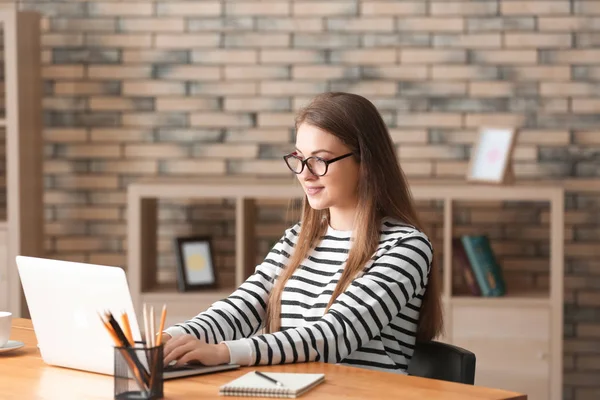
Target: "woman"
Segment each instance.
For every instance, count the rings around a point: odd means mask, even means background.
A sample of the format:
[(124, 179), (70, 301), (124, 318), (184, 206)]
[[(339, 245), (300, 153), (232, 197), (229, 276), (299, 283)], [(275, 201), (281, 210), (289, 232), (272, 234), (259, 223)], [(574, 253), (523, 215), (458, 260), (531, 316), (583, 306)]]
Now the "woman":
[[(233, 294), (187, 322), (166, 329), (165, 364), (177, 359), (177, 366), (196, 360), (206, 365), (229, 363), (248, 365), (317, 361), (359, 366), (366, 368), (405, 373), (417, 340), (428, 341), (440, 334), (442, 319), (437, 272), (432, 274), (433, 252), (429, 239), (421, 230), (406, 180), (398, 164), (393, 144), (382, 118), (371, 102), (358, 95), (343, 93), (326, 93), (318, 96), (297, 115), (296, 151), (284, 157), (286, 164), (297, 176), (305, 192), (301, 221), (287, 231), (255, 271)], [(257, 334), (264, 327), (265, 333)]]

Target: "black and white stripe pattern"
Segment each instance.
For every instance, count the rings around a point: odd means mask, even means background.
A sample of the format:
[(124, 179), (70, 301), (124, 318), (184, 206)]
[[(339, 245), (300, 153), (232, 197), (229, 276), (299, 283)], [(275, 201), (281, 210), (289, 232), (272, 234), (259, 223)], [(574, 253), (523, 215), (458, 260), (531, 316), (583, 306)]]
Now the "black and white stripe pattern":
[(420, 306), (427, 283), (433, 252), (429, 239), (420, 230), (386, 218), (382, 224), (379, 248), (367, 265), (363, 273), (340, 295), (325, 315), (324, 311), (343, 270), (350, 246), (350, 233), (329, 229), (320, 242), (304, 261), (288, 282), (282, 294), (281, 307), (281, 331), (271, 334), (257, 334), (262, 327), (267, 300), (275, 278), (280, 274), (292, 251), (298, 236), (299, 225), (290, 228), (254, 273), (228, 298), (215, 303), (211, 308), (186, 322), (167, 329), (172, 336), (184, 333), (192, 334), (210, 343), (226, 342), (230, 349), (232, 362), (245, 365), (319, 361), (352, 365), (365, 368), (405, 373), (414, 349)]

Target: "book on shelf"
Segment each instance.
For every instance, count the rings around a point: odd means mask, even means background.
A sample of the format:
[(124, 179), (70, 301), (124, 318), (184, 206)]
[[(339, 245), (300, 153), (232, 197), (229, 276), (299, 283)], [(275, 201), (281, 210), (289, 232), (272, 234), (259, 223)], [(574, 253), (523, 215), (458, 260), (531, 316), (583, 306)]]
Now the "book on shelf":
[(452, 249), (454, 263), (457, 265), (466, 285), (473, 296), (481, 296), (481, 291), (477, 282), (475, 278), (473, 269), (467, 255), (460, 238), (453, 238), (452, 243), (453, 251)]
[[(459, 240), (462, 245), (457, 248), (462, 248), (462, 252), (453, 248), (453, 252), (456, 252), (461, 264), (461, 269), (470, 289), (473, 294), (477, 292), (484, 297), (497, 297), (505, 295), (506, 291), (506, 286), (501, 267), (496, 258), (487, 235), (462, 235)], [(469, 279), (474, 280), (479, 291), (475, 291), (474, 284), (469, 283)], [(468, 261), (468, 269), (465, 261)]]

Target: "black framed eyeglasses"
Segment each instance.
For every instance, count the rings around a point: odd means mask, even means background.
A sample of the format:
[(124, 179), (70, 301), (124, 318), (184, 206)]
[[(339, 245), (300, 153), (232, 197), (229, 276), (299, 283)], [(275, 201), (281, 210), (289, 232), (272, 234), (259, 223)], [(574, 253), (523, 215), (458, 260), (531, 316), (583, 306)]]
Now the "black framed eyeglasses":
[(323, 176), (327, 173), (329, 165), (335, 162), (353, 155), (353, 153), (348, 153), (338, 157), (328, 160), (322, 158), (317, 156), (312, 156), (305, 159), (304, 160), (295, 152), (283, 156), (285, 162), (288, 167), (293, 173), (298, 174), (302, 173), (305, 165), (312, 174), (318, 176)]

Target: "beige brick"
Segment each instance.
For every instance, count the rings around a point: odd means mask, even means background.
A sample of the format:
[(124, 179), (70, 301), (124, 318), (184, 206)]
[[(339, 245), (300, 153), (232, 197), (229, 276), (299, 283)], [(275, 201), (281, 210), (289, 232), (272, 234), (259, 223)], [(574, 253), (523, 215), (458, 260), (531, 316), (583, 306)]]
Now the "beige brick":
[(577, 336), (580, 337), (600, 337), (600, 324), (590, 323), (580, 323), (577, 327)]
[(290, 129), (280, 128), (262, 128), (258, 129), (228, 130), (225, 136), (225, 141), (233, 143), (289, 143), (292, 137)]
[(224, 33), (224, 46), (230, 48), (244, 48), (248, 47), (267, 48), (288, 47), (291, 42), (291, 34), (287, 33), (266, 33), (262, 32), (258, 33), (243, 33), (236, 32), (232, 33)]
[(543, 96), (593, 96), (597, 95), (597, 89), (595, 84), (580, 82), (540, 82), (540, 95)]
[(57, 47), (74, 47), (83, 46), (84, 42), (84, 34), (66, 33), (47, 33), (42, 35), (41, 42), (42, 47), (46, 48)]
[(538, 147), (534, 146), (519, 145), (515, 147), (513, 154), (513, 159), (517, 161), (537, 161), (537, 148)]
[(600, 248), (597, 244), (593, 243), (565, 243), (565, 254), (571, 254), (572, 257), (600, 257)]
[(514, 91), (514, 85), (512, 82), (500, 81), (482, 81), (480, 82), (470, 82), (468, 91), (470, 96), (477, 97), (508, 97), (512, 95)]
[(358, 2), (350, 1), (342, 1), (336, 0), (324, 2), (304, 1), (299, 0), (293, 2), (292, 14), (300, 16), (320, 16), (343, 15), (356, 15), (358, 11)]
[(73, 128), (48, 128), (43, 130), (43, 138), (45, 142), (54, 143), (84, 142), (87, 141), (87, 133), (85, 129)]
[(152, 36), (149, 34), (107, 34), (103, 33), (101, 34), (87, 34), (85, 44), (89, 46), (106, 47), (134, 48), (149, 47), (152, 45)]
[(121, 155), (121, 145), (110, 145), (88, 144), (71, 144), (66, 147), (65, 155), (62, 155), (66, 158), (119, 158)]
[(207, 83), (200, 82), (192, 84), (191, 91), (193, 95), (256, 95), (258, 84), (253, 82), (205, 82)]
[(119, 187), (119, 177), (115, 175), (85, 174), (69, 174), (67, 175), (58, 175), (54, 177), (54, 185), (56, 189), (75, 189), (79, 190), (92, 189), (115, 189)]
[(292, 66), (292, 78), (302, 80), (306, 79), (310, 80), (317, 79), (315, 80), (330, 79), (344, 79), (358, 78), (360, 75), (360, 71), (359, 67), (351, 67), (335, 65), (308, 65), (304, 66), (301, 65), (297, 66)]
[(592, 98), (572, 98), (571, 108), (572, 112), (576, 113), (591, 114), (596, 114), (600, 113), (600, 99)]
[(92, 79), (125, 79), (134, 78), (138, 79), (149, 78), (152, 76), (152, 66), (134, 65), (89, 65), (87, 72), (87, 76)]
[(97, 207), (99, 206), (91, 207), (90, 206), (84, 207), (72, 207), (59, 208), (57, 211), (59, 219), (88, 220), (114, 220), (119, 219), (119, 209), (116, 207)]
[(450, 50), (442, 49), (436, 49), (422, 48), (416, 49), (406, 48), (399, 51), (399, 59), (401, 64), (429, 64), (452, 63), (461, 63), (466, 62), (467, 56), (466, 50), (460, 49), (454, 49)]
[(50, 30), (57, 32), (66, 32), (71, 31), (79, 33), (82, 32), (114, 32), (117, 28), (117, 18), (100, 18), (96, 17), (92, 18), (78, 18), (71, 16), (63, 18), (53, 17), (50, 21)]
[(83, 78), (85, 73), (84, 66), (80, 65), (47, 65), (42, 67), (42, 76), (47, 79), (72, 79)]
[(100, 143), (104, 142), (108, 143), (112, 142), (119, 143), (147, 141), (152, 138), (152, 134), (151, 130), (124, 128), (93, 128), (90, 132), (90, 141)]
[(537, 61), (537, 50), (474, 50), (473, 54), (475, 62), (486, 64), (535, 64)]
[(291, 113), (268, 113), (259, 113), (257, 121), (259, 127), (294, 127), (294, 122), (295, 114)]
[(499, 48), (502, 44), (502, 36), (498, 33), (473, 33), (469, 34), (437, 34), (433, 36), (433, 44), (435, 47), (464, 48)]
[(533, 33), (504, 33), (504, 45), (507, 47), (520, 48), (518, 47), (550, 48), (571, 47), (571, 41), (572, 43), (571, 35), (567, 33), (563, 34)]
[(234, 175), (250, 175), (259, 176), (290, 177), (291, 172), (289, 170), (282, 161), (276, 160), (236, 160), (230, 164), (230, 173)]
[(166, 113), (144, 112), (136, 112), (134, 113), (129, 113), (123, 114), (122, 118), (121, 118), (123, 126), (140, 127), (163, 127), (182, 126), (187, 125), (187, 116), (182, 116), (172, 112)]
[(600, 50), (596, 49), (576, 49), (572, 50), (560, 50), (552, 51), (550, 57), (553, 63), (558, 64), (570, 64), (573, 60), (577, 60), (577, 64), (596, 64), (600, 58)]
[(575, 13), (584, 14), (589, 14), (596, 15), (600, 14), (600, 5), (594, 0), (577, 0), (574, 4), (574, 9)]
[(480, 15), (496, 15), (498, 11), (498, 3), (495, 1), (482, 1), (478, 2), (464, 1), (432, 1), (430, 4), (430, 11), (431, 15), (440, 16), (444, 16), (463, 15), (467, 16)]
[(122, 52), (122, 56), (123, 62), (127, 64), (152, 63), (184, 63), (188, 62), (188, 55), (187, 51), (181, 50), (169, 50), (163, 49), (159, 50), (155, 49), (124, 49)]
[(581, 30), (594, 30), (600, 27), (600, 19), (596, 17), (580, 16), (560, 16), (554, 17), (538, 16), (538, 28), (540, 31), (563, 32), (575, 32)]
[(396, 82), (390, 81), (376, 80), (370, 81), (362, 80), (358, 82), (353, 82), (345, 83), (347, 82), (333, 83), (331, 85), (331, 90), (336, 91), (341, 91), (355, 93), (366, 97), (375, 96), (395, 96), (397, 93), (397, 86)]
[(288, 98), (277, 98), (255, 97), (249, 96), (251, 97), (227, 97), (224, 101), (224, 109), (227, 111), (243, 111), (247, 112), (254, 111), (267, 111), (280, 110), (285, 111), (290, 109), (291, 106)]
[(189, 156), (190, 150), (187, 146), (175, 144), (135, 144), (125, 144), (124, 150), (125, 152), (125, 157), (140, 158), (155, 158), (159, 159), (168, 158), (184, 158)]
[(461, 129), (459, 130), (445, 131), (437, 134), (441, 137), (439, 141), (440, 143), (459, 144), (474, 144), (477, 140), (480, 133), (476, 130), (471, 130)]
[(290, 77), (289, 67), (281, 66), (254, 66), (250, 67), (246, 66), (241, 67), (239, 66), (224, 66), (224, 74), (225, 80), (241, 80), (286, 79)]
[(388, 130), (391, 138), (394, 143), (402, 145), (405, 144), (426, 144), (428, 141), (428, 134), (426, 130), (404, 129), (398, 129), (394, 128)]
[(408, 145), (398, 146), (398, 152), (400, 160), (423, 159), (461, 159), (464, 155), (464, 150), (461, 148), (444, 145), (426, 145), (418, 146)]
[(45, 160), (43, 164), (43, 172), (46, 174), (63, 174), (76, 173), (80, 168), (77, 161), (67, 160)]
[(570, 14), (570, 2), (567, 0), (554, 0), (550, 1), (536, 0), (522, 1), (524, 0), (503, 0), (500, 4), (500, 13), (506, 15), (537, 15), (560, 14)]
[(517, 144), (531, 144), (551, 146), (567, 146), (570, 142), (570, 133), (567, 131), (561, 131), (529, 130), (520, 130), (517, 136)]
[[(399, 163), (402, 170), (407, 177), (429, 177), (433, 176), (433, 162), (409, 161), (403, 161)], [(423, 216), (420, 214), (421, 218)]]
[(445, 128), (460, 127), (462, 124), (462, 118), (461, 114), (443, 113), (411, 113), (409, 114), (397, 114), (395, 122), (397, 127), (434, 127)]
[(63, 239), (59, 238), (55, 240), (55, 249), (58, 251), (97, 251), (102, 249), (104, 245), (103, 239), (88, 237), (76, 237), (74, 238), (68, 238)]
[(104, 94), (109, 92), (112, 90), (112, 86), (108, 86), (101, 82), (85, 81), (60, 81), (55, 84), (54, 89), (54, 94), (59, 95), (85, 95)]
[(258, 157), (258, 144), (212, 144), (204, 143), (193, 146), (193, 156), (200, 158), (212, 158), (235, 159), (241, 158), (242, 159), (253, 159)]
[(524, 119), (524, 115), (514, 114), (505, 114), (501, 113), (491, 114), (483, 114), (467, 114), (465, 120), (465, 126), (472, 128), (486, 126), (516, 127), (522, 126)]
[(123, 95), (151, 96), (154, 95), (183, 95), (186, 91), (185, 83), (160, 81), (156, 80), (137, 80), (135, 81), (124, 81), (122, 91)]
[(153, 14), (154, 10), (154, 3), (144, 1), (142, 2), (130, 2), (126, 3), (114, 2), (98, 2), (90, 3), (90, 14), (100, 16), (117, 16), (121, 17), (126, 16), (149, 16)]
[(286, 16), (291, 14), (291, 4), (287, 1), (244, 1), (230, 0), (225, 2), (225, 15), (230, 16)]
[(154, 174), (158, 172), (158, 160), (140, 160), (134, 159), (132, 160), (100, 160), (92, 162), (91, 171), (94, 172), (127, 174)]
[(218, 66), (179, 65), (169, 65), (167, 66), (159, 66), (156, 74), (158, 79), (173, 80), (208, 81), (217, 81), (222, 79), (222, 68)]
[(201, 2), (177, 1), (170, 1), (158, 2), (156, 5), (157, 11), (157, 15), (162, 16), (204, 16), (202, 17), (211, 16), (220, 16), (222, 12), (222, 7), (219, 1), (206, 0)]
[(146, 32), (150, 33), (163, 32), (183, 32), (185, 29), (185, 20), (181, 18), (121, 18), (119, 21), (119, 29), (124, 32)]
[(325, 21), (321, 18), (302, 18), (296, 17), (292, 18), (258, 17), (256, 22), (258, 31), (269, 31), (298, 32), (320, 32), (325, 30)]
[(569, 81), (571, 74), (570, 67), (565, 65), (566, 66), (511, 66), (511, 79), (518, 80), (550, 81)]
[(76, 111), (82, 111), (87, 109), (87, 99), (82, 97), (47, 97), (42, 100), (42, 105), (44, 109), (49, 110)]
[(161, 173), (166, 174), (189, 175), (195, 176), (207, 174), (214, 174), (221, 175), (226, 173), (226, 162), (223, 160), (199, 160), (188, 159), (184, 160), (167, 160), (161, 162)]
[(364, 17), (360, 18), (328, 18), (326, 22), (327, 30), (330, 31), (355, 32), (392, 32), (394, 29), (394, 19), (391, 17)]
[(458, 177), (465, 177), (467, 172), (468, 166), (468, 161), (436, 161), (433, 163), (434, 169), (433, 175), (437, 177), (449, 178)]
[(202, 112), (200, 113), (194, 113), (190, 115), (190, 125), (194, 127), (212, 127), (216, 128), (220, 127), (224, 128), (243, 127), (248, 127), (253, 124), (253, 120), (249, 114), (233, 114), (218, 112), (213, 113), (207, 112)]
[(220, 108), (219, 102), (217, 99), (213, 99), (197, 97), (157, 97), (155, 105), (157, 111), (194, 111), (217, 110)]
[(125, 266), (127, 263), (127, 256), (121, 252), (122, 253), (109, 253), (104, 252), (96, 254), (91, 254), (88, 262), (94, 264), (100, 265), (119, 266)]
[[(61, 221), (59, 222), (47, 222), (45, 225), (45, 234), (49, 236), (86, 235), (86, 228), (83, 224), (72, 221)], [(47, 204), (65, 204), (65, 202), (55, 201), (54, 198), (55, 193), (51, 193), (45, 192), (45, 197), (44, 199)]]
[(308, 64), (321, 63), (325, 61), (325, 56), (323, 51), (315, 50), (293, 49), (272, 50), (268, 49), (260, 49), (260, 64), (282, 64), (286, 65), (293, 64)]
[(488, 66), (464, 65), (432, 65), (430, 68), (430, 77), (434, 80), (444, 80), (448, 81), (457, 80), (468, 80), (491, 79), (498, 77), (500, 75), (495, 67)]
[(446, 17), (407, 17), (405, 18), (399, 18), (397, 21), (396, 27), (398, 31), (441, 32), (459, 32), (464, 30), (464, 21), (462, 18)]
[(394, 1), (360, 1), (360, 14), (365, 16), (378, 15), (394, 15), (409, 16), (422, 14), (426, 14), (426, 3), (421, 1), (400, 2)]
[(574, 144), (583, 145), (600, 145), (600, 131), (580, 131), (578, 132), (574, 132), (573, 135)]
[[(600, 355), (590, 355), (588, 356), (581, 356), (577, 357), (577, 369), (583, 371), (596, 371), (600, 370)], [(600, 389), (596, 393), (600, 396)]]
[(397, 53), (396, 49), (357, 49), (355, 50), (334, 50), (331, 54), (331, 58), (334, 63), (368, 65), (376, 65), (395, 64), (397, 60)]
[[(577, 301), (579, 305), (586, 306), (600, 306), (600, 293), (589, 291), (580, 291), (577, 295)], [(600, 368), (600, 365), (596, 366)]]
[(307, 82), (285, 81), (262, 81), (259, 85), (259, 93), (263, 95), (277, 95), (275, 96), (284, 95), (311, 94), (318, 94), (326, 90), (326, 84), (323, 82)]
[(113, 96), (115, 97), (94, 97), (89, 99), (89, 106), (90, 110), (118, 111), (134, 110), (138, 109), (136, 99), (121, 97)]
[(204, 33), (182, 34), (168, 34), (157, 34), (155, 37), (155, 45), (157, 48), (178, 49), (190, 49), (208, 47), (218, 47), (221, 39), (219, 33)]
[(197, 50), (192, 53), (192, 62), (200, 64), (222, 64), (226, 65), (239, 64), (256, 64), (258, 61), (258, 50), (234, 50), (230, 49), (226, 50), (222, 49), (213, 49), (211, 50)]
[(404, 81), (419, 81), (427, 79), (428, 75), (427, 67), (420, 66), (366, 66), (362, 68), (363, 72), (363, 76), (375, 79), (396, 79)]

